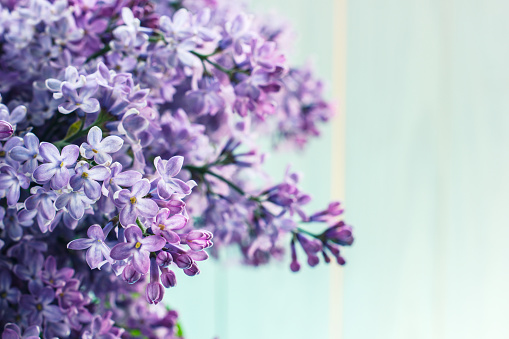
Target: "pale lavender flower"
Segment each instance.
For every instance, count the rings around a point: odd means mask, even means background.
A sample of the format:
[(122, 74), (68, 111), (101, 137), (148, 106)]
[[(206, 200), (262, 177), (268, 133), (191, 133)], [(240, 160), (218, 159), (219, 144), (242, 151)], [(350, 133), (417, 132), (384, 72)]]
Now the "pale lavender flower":
[(31, 211), (36, 210), (44, 219), (51, 220), (55, 218), (56, 213), (56, 209), (54, 206), (54, 202), (57, 198), (57, 194), (52, 190), (48, 190), (42, 187), (35, 187), (31, 189), (32, 195), (26, 199), (24, 203), (26, 210)]
[(63, 97), (62, 90), (63, 85), (65, 84), (70, 87), (76, 89), (83, 87), (87, 81), (85, 75), (79, 75), (78, 70), (72, 66), (68, 66), (65, 71), (64, 81), (59, 81), (61, 80), (51, 78), (46, 80), (45, 84), (47, 88), (54, 92), (53, 96), (55, 99), (59, 99)]
[(116, 260), (124, 260), (132, 256), (132, 265), (139, 273), (144, 274), (148, 272), (150, 264), (149, 256), (150, 252), (154, 252), (160, 250), (165, 245), (166, 241), (160, 236), (151, 236), (143, 237), (142, 232), (138, 226), (132, 225), (125, 230), (125, 234), (126, 242), (115, 245), (111, 250), (110, 257)]
[(60, 153), (55, 145), (46, 142), (42, 142), (39, 148), (40, 154), (46, 163), (41, 165), (34, 171), (33, 176), (36, 182), (43, 183), (50, 181), (53, 189), (61, 189), (69, 183), (70, 176), (68, 168), (74, 166), (79, 155), (79, 147), (75, 145), (68, 145), (63, 148), (61, 154)]
[(90, 169), (88, 163), (84, 162), (79, 162), (75, 168), (76, 174), (71, 177), (70, 182), (70, 186), (76, 191), (80, 190), (83, 186), (85, 195), (92, 200), (97, 200), (101, 195), (101, 185), (96, 181), (103, 181), (108, 178), (109, 174), (110, 174), (109, 169), (103, 166), (95, 166)]
[(56, 200), (55, 203), (55, 207), (59, 210), (65, 208), (71, 217), (75, 220), (80, 220), (84, 215), (86, 209), (94, 202), (86, 196), (83, 191), (73, 191), (75, 190), (61, 194)]
[[(8, 123), (12, 126), (12, 127), (15, 132), (17, 124), (21, 122), (25, 119), (27, 111), (26, 107), (22, 105), (18, 106), (15, 108), (10, 112), (6, 105), (0, 104), (0, 121), (4, 121)], [(5, 130), (5, 125), (4, 128)]]
[(102, 131), (99, 127), (95, 126), (90, 129), (87, 138), (88, 143), (82, 143), (80, 150), (81, 154), (84, 158), (89, 159), (94, 158), (95, 162), (101, 165), (107, 165), (111, 164), (112, 160), (110, 153), (115, 153), (120, 150), (123, 144), (123, 140), (117, 136), (109, 136), (103, 139), (102, 138)]
[(105, 243), (105, 239), (106, 235), (104, 234), (103, 229), (98, 225), (96, 224), (89, 227), (87, 233), (88, 238), (82, 238), (71, 241), (67, 246), (70, 249), (77, 250), (81, 250), (88, 249), (86, 255), (86, 260), (91, 269), (97, 268), (104, 260), (111, 261), (110, 254), (110, 249)]
[(9, 206), (14, 206), (19, 201), (21, 188), (27, 189), (30, 184), (30, 180), (25, 176), (17, 171), (17, 168), (14, 168), (6, 164), (0, 164), (0, 192), (3, 192), (3, 195), (7, 197), (7, 202)]
[(150, 190), (150, 182), (146, 179), (136, 182), (132, 187), (131, 191), (125, 189), (115, 192), (114, 197), (115, 204), (121, 209), (120, 214), (120, 223), (125, 226), (135, 223), (138, 215), (148, 218), (154, 217), (158, 211), (158, 207), (155, 201), (146, 197)]
[(167, 160), (162, 160), (159, 156), (155, 158), (154, 162), (157, 172), (161, 177), (161, 178), (157, 184), (157, 190), (159, 195), (164, 199), (168, 199), (171, 195), (175, 193), (180, 194), (186, 194), (186, 195), (191, 193), (191, 186), (179, 179), (174, 178), (180, 171), (183, 165), (184, 158), (180, 156), (175, 156)]
[(110, 192), (112, 194), (122, 189), (121, 187), (131, 187), (142, 179), (142, 174), (136, 171), (129, 170), (122, 172), (122, 166), (119, 162), (114, 162), (110, 167), (111, 172), (109, 177), (103, 183), (102, 192), (105, 196), (109, 196)]
[(65, 101), (60, 105), (58, 107), (59, 112), (63, 114), (68, 114), (75, 111), (75, 110), (79, 109), (86, 113), (94, 113), (100, 110), (100, 106), (99, 101), (95, 98), (91, 97), (96, 93), (98, 87), (97, 83), (88, 83), (80, 89), (79, 93), (78, 95), (77, 90), (66, 83), (62, 84), (62, 94)]
[(15, 160), (22, 163), (22, 169), (24, 173), (33, 173), (38, 166), (38, 162), (42, 162), (43, 160), (42, 156), (39, 153), (39, 139), (32, 133), (28, 133), (23, 137), (24, 142), (24, 146), (17, 146), (11, 149), (9, 152), (10, 157)]

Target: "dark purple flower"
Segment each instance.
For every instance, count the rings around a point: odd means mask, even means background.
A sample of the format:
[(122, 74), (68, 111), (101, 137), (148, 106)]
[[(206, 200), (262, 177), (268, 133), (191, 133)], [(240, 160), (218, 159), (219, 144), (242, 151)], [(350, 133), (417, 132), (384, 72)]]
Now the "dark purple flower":
[(176, 286), (177, 282), (175, 274), (173, 271), (166, 268), (162, 268), (161, 271), (162, 271), (160, 279), (161, 279), (161, 283), (165, 286), (164, 287), (168, 288)]
[(166, 241), (159, 236), (151, 236), (143, 237), (142, 231), (135, 225), (128, 227), (125, 231), (126, 242), (115, 245), (112, 249), (110, 255), (114, 260), (124, 260), (132, 256), (132, 262), (133, 266), (139, 273), (144, 274), (148, 272), (150, 264), (149, 256), (150, 252), (154, 252), (160, 250), (165, 245)]
[(50, 287), (44, 287), (35, 281), (31, 281), (28, 285), (31, 295), (22, 295), (20, 301), (21, 313), (27, 316), (27, 318), (29, 325), (41, 325), (44, 318), (47, 322), (57, 322), (62, 320), (64, 315), (58, 306), (51, 304), (55, 297), (55, 291)]
[(122, 275), (123, 278), (127, 283), (132, 284), (136, 283), (142, 276), (142, 274), (135, 269), (131, 263), (128, 263), (124, 268)]
[(81, 250), (88, 249), (86, 255), (86, 260), (91, 269), (95, 269), (104, 261), (103, 258), (108, 261), (111, 261), (110, 255), (110, 251), (109, 247), (105, 243), (105, 235), (102, 228), (97, 224), (89, 227), (87, 233), (88, 238), (84, 238), (76, 239), (70, 242), (67, 246), (70, 249), (77, 250)]
[(12, 281), (12, 277), (10, 272), (5, 269), (0, 269), (0, 316), (3, 310), (7, 309), (9, 303), (13, 305), (17, 304), (19, 300), (21, 294), (18, 288), (11, 286)]
[(39, 148), (40, 154), (45, 162), (36, 169), (33, 174), (34, 179), (39, 183), (44, 183), (51, 181), (52, 188), (57, 189), (63, 188), (69, 183), (70, 175), (68, 169), (74, 166), (79, 155), (79, 147), (75, 145), (68, 145), (63, 148), (61, 154), (58, 150), (57, 147), (50, 143), (42, 142)]
[(115, 192), (114, 199), (116, 205), (121, 209), (120, 214), (120, 223), (125, 226), (135, 223), (138, 215), (148, 218), (154, 217), (158, 211), (158, 207), (155, 201), (146, 197), (150, 190), (150, 183), (146, 178), (135, 183), (132, 187), (131, 191), (125, 189)]
[(41, 270), (41, 280), (45, 283), (55, 288), (64, 286), (67, 281), (74, 275), (74, 270), (69, 267), (64, 267), (58, 270), (57, 271), (56, 264), (56, 259), (52, 256), (48, 256), (46, 259), (43, 272)]
[(6, 139), (10, 137), (14, 132), (14, 128), (13, 127), (9, 122), (2, 120), (0, 120), (0, 139)]
[(352, 245), (354, 240), (351, 226), (347, 225), (342, 221), (337, 224), (331, 227), (324, 232), (324, 237), (335, 243), (340, 245), (347, 246)]
[(146, 300), (151, 304), (157, 304), (163, 299), (164, 293), (164, 288), (159, 281), (159, 268), (156, 262), (155, 258), (151, 258), (150, 263), (150, 282), (146, 288)]
[(83, 187), (85, 195), (92, 200), (97, 200), (101, 195), (101, 185), (96, 181), (103, 181), (109, 177), (110, 173), (109, 169), (103, 166), (99, 165), (94, 167), (90, 169), (88, 163), (84, 162), (80, 162), (75, 168), (76, 174), (71, 177), (70, 182), (70, 186), (76, 191), (80, 190)]

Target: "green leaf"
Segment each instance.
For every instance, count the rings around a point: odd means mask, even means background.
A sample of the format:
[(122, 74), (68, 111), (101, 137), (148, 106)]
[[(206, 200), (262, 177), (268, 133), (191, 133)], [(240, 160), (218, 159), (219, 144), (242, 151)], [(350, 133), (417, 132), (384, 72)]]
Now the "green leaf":
[(65, 140), (69, 139), (71, 137), (76, 134), (81, 130), (83, 125), (83, 121), (80, 119), (79, 119), (70, 126), (64, 139)]

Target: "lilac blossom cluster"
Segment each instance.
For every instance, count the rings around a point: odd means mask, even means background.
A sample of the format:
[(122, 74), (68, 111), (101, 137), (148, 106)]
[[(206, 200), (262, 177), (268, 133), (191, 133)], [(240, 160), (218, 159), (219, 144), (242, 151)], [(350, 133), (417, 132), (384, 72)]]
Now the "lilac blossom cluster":
[(202, 0), (166, 1), (132, 0), (0, 0), (0, 257), (0, 330), (3, 338), (181, 338), (183, 334), (176, 311), (165, 308), (161, 303), (167, 289), (176, 286), (178, 270), (190, 277), (200, 274), (198, 262), (209, 259), (209, 252), (217, 256), (225, 246), (238, 246), (245, 265), (261, 265), (281, 256), (289, 246), (292, 271), (300, 270), (296, 245), (300, 245), (310, 267), (318, 264), (320, 254), (328, 264), (333, 256), (341, 266), (345, 262), (339, 251), (353, 242), (351, 227), (342, 221), (342, 206), (335, 201), (322, 211), (308, 213), (305, 206), (312, 198), (300, 189), (298, 175), (288, 172), (282, 182), (261, 187), (253, 184), (268, 176), (263, 170), (264, 155), (256, 142), (259, 137), (272, 139), (274, 146), (304, 147), (309, 139), (320, 135), (320, 124), (332, 117), (332, 109), (324, 99), (322, 86), (308, 69), (289, 68), (281, 46), (282, 27), (274, 27), (255, 20), (243, 8), (228, 2)]

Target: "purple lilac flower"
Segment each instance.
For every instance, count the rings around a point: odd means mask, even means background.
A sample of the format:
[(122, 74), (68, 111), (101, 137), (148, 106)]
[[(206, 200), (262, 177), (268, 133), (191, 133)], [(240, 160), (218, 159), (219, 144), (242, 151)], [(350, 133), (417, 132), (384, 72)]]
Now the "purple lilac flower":
[(0, 192), (3, 192), (3, 195), (7, 197), (7, 202), (9, 206), (13, 206), (19, 201), (21, 188), (27, 189), (30, 183), (29, 179), (21, 173), (20, 173), (14, 168), (6, 164), (0, 165)]
[(103, 186), (102, 191), (105, 196), (109, 196), (110, 192), (112, 194), (122, 189), (121, 187), (131, 187), (142, 179), (142, 174), (136, 171), (129, 170), (122, 172), (122, 166), (119, 162), (114, 162), (110, 167), (111, 172), (109, 177), (103, 182)]
[(120, 214), (120, 223), (125, 226), (135, 223), (138, 215), (148, 218), (154, 217), (158, 211), (158, 207), (155, 201), (146, 197), (150, 190), (150, 182), (146, 179), (139, 181), (133, 185), (131, 191), (125, 189), (115, 192), (114, 199), (116, 205), (121, 209)]
[(73, 112), (78, 109), (86, 113), (95, 113), (100, 109), (100, 105), (97, 99), (92, 97), (96, 92), (98, 87), (97, 83), (85, 84), (80, 90), (79, 95), (76, 89), (66, 83), (62, 84), (62, 92), (63, 98), (65, 102), (58, 106), (59, 112), (63, 114), (68, 114)]
[(191, 193), (191, 187), (186, 183), (179, 179), (174, 178), (180, 171), (183, 165), (184, 158), (180, 156), (175, 156), (167, 160), (162, 160), (161, 157), (156, 157), (154, 161), (155, 166), (158, 174), (161, 176), (161, 180), (159, 180), (157, 186), (158, 194), (164, 199), (168, 199), (173, 193), (182, 194), (186, 194), (186, 195)]
[(0, 121), (4, 121), (8, 123), (12, 126), (13, 130), (15, 131), (18, 123), (22, 122), (25, 118), (27, 111), (26, 107), (22, 105), (18, 106), (15, 108), (10, 112), (6, 105), (0, 104)]
[(9, 153), (10, 157), (18, 162), (22, 163), (22, 169), (24, 173), (33, 173), (38, 166), (38, 162), (42, 162), (43, 160), (42, 156), (39, 153), (39, 139), (32, 133), (28, 133), (23, 137), (24, 142), (24, 146), (17, 146), (11, 149)]
[(165, 245), (166, 241), (162, 238), (158, 236), (151, 236), (143, 237), (142, 231), (135, 225), (131, 225), (125, 231), (126, 242), (115, 245), (112, 249), (110, 255), (114, 260), (124, 260), (132, 256), (132, 262), (133, 266), (139, 273), (144, 274), (148, 272), (150, 264), (149, 256), (150, 252), (154, 252), (160, 250)]
[(74, 270), (68, 267), (64, 267), (58, 270), (57, 271), (56, 260), (54, 256), (48, 256), (45, 262), (43, 271), (41, 271), (41, 280), (48, 285), (54, 288), (60, 287), (64, 286), (67, 281), (74, 275)]
[(53, 220), (56, 215), (56, 210), (54, 206), (54, 202), (57, 198), (56, 192), (52, 190), (48, 190), (42, 187), (34, 187), (31, 191), (32, 195), (25, 200), (25, 206), (26, 210), (31, 211), (36, 210), (39, 215), (43, 218), (47, 220)]
[(71, 241), (67, 246), (67, 248), (75, 250), (81, 250), (88, 249), (86, 255), (86, 260), (91, 269), (97, 268), (104, 260), (111, 261), (110, 254), (110, 249), (105, 243), (105, 235), (102, 228), (97, 224), (89, 227), (87, 233), (88, 238), (82, 238)]
[(34, 179), (39, 183), (45, 183), (50, 181), (53, 189), (61, 189), (69, 183), (70, 175), (68, 169), (74, 165), (79, 155), (79, 148), (75, 145), (68, 145), (63, 148), (61, 154), (58, 150), (57, 147), (50, 143), (42, 142), (39, 148), (40, 154), (45, 162), (36, 169), (33, 174)]
[(173, 231), (179, 230), (185, 227), (187, 223), (187, 218), (182, 215), (178, 214), (170, 216), (170, 210), (166, 208), (162, 208), (157, 214), (152, 224), (151, 228), (155, 235), (160, 235), (165, 238), (166, 241), (170, 243), (176, 244), (180, 242), (180, 238), (178, 234)]
[(12, 323), (7, 323), (4, 328), (4, 331), (2, 335), (2, 339), (40, 339), (40, 327), (36, 325), (30, 326), (22, 333), (20, 329), (16, 324)]
[(70, 182), (70, 186), (76, 191), (80, 190), (83, 187), (85, 195), (92, 200), (96, 200), (100, 197), (101, 193), (101, 185), (96, 181), (103, 181), (108, 178), (110, 174), (109, 169), (103, 166), (95, 166), (90, 169), (90, 165), (85, 162), (79, 162), (75, 168), (76, 174), (71, 177)]
[(12, 282), (12, 277), (10, 272), (5, 269), (0, 269), (0, 316), (2, 315), (2, 311), (7, 309), (9, 304), (14, 305), (18, 303), (21, 294), (18, 288), (11, 286)]
[(80, 220), (84, 215), (86, 209), (94, 202), (86, 196), (84, 192), (80, 190), (76, 191), (75, 190), (61, 194), (55, 201), (55, 206), (58, 210), (65, 209), (74, 220)]
[(37, 282), (32, 281), (27, 285), (31, 294), (29, 295), (22, 295), (20, 301), (20, 305), (22, 312), (27, 318), (28, 323), (31, 325), (41, 325), (43, 320), (43, 319), (49, 322), (57, 322), (63, 319), (63, 314), (59, 307), (51, 304), (55, 297), (55, 293), (53, 289), (49, 287), (44, 287)]
[(83, 143), (80, 148), (81, 155), (85, 158), (88, 159), (94, 158), (95, 162), (101, 165), (108, 165), (112, 163), (112, 159), (109, 153), (114, 153), (120, 150), (123, 144), (123, 140), (117, 136), (109, 136), (103, 139), (102, 138), (102, 130), (96, 126), (93, 126), (89, 131), (87, 139), (88, 143)]
[(151, 258), (150, 263), (150, 282), (146, 288), (146, 300), (151, 304), (157, 304), (163, 299), (164, 293), (164, 289), (163, 285), (159, 281), (159, 268), (156, 262), (156, 258)]
[(200, 251), (207, 248), (211, 247), (213, 244), (211, 240), (213, 236), (211, 232), (203, 230), (193, 230), (186, 235), (183, 240), (193, 251)]

